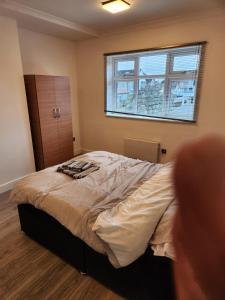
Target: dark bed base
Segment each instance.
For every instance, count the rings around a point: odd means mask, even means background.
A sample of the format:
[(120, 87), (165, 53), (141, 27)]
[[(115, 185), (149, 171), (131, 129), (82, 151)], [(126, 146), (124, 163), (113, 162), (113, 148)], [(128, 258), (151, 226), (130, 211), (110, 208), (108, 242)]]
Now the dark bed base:
[(161, 300), (166, 300), (175, 299), (172, 271), (172, 265), (170, 260), (166, 258), (153, 256), (149, 248), (145, 254), (136, 261), (127, 267), (119, 269), (115, 269), (109, 262), (106, 256), (99, 254), (88, 246), (81, 240), (75, 236), (57, 221), (46, 213), (33, 207), (32, 205), (26, 204), (22, 204), (18, 206), (21, 228), (27, 235), (62, 258), (79, 270), (81, 272), (91, 276), (123, 297), (127, 299), (138, 300), (146, 299)]

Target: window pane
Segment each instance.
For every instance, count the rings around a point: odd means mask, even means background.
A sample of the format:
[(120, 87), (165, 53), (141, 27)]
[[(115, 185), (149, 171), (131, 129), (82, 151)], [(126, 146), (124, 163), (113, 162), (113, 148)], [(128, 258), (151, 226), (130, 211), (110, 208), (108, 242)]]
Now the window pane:
[(196, 84), (195, 80), (171, 80), (169, 90), (170, 95), (169, 97), (168, 116), (177, 119), (193, 120), (195, 101)]
[(189, 71), (193, 71), (197, 70), (199, 62), (199, 55), (197, 54), (195, 54), (193, 55), (176, 56), (174, 57), (173, 70), (175, 72)]
[(149, 79), (145, 79), (139, 80), (138, 99), (137, 101), (138, 113), (144, 115), (160, 116), (162, 113), (164, 98), (164, 84), (165, 80), (164, 79), (160, 79), (148, 78)]
[(165, 74), (166, 70), (166, 67), (167, 55), (165, 54), (161, 55), (157, 55), (145, 56), (140, 57), (140, 61), (139, 74), (142, 75), (161, 75)]
[(134, 93), (134, 82), (132, 81), (118, 81), (116, 84), (116, 95), (117, 111), (126, 112), (136, 112), (135, 98)]
[(135, 61), (133, 60), (125, 60), (121, 61), (118, 61), (117, 64), (117, 71), (116, 69), (117, 76), (123, 77), (126, 76), (132, 76), (134, 75)]
[(200, 43), (196, 45), (177, 47), (159, 50), (139, 51), (139, 52), (107, 54), (106, 75), (106, 114), (110, 115), (116, 115), (120, 117), (124, 114), (136, 115), (140, 117), (148, 117), (195, 122), (195, 110), (197, 102), (196, 96), (201, 72), (199, 72), (200, 62), (203, 47)]

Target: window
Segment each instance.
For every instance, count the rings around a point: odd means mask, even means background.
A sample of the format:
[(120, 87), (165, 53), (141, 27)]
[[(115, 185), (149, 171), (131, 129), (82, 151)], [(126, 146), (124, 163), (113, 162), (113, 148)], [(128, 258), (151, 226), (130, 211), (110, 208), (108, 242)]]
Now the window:
[(196, 113), (197, 95), (200, 65), (203, 43), (198, 44), (180, 47), (157, 50), (130, 52), (115, 54), (106, 54), (106, 115), (115, 116), (124, 116), (126, 115), (141, 118), (155, 118), (196, 122)]

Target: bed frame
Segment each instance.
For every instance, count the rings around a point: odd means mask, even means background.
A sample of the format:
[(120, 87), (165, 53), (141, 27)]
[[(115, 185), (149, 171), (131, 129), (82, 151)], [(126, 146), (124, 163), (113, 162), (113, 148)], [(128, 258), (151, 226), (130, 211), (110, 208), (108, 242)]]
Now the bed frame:
[(21, 229), (30, 237), (56, 254), (79, 270), (82, 274), (86, 274), (92, 277), (126, 299), (137, 300), (169, 300), (175, 299), (171, 260), (167, 258), (153, 256), (152, 252), (149, 247), (143, 256), (127, 267), (116, 269), (110, 264), (106, 256), (98, 253), (91, 248), (81, 240), (75, 236), (55, 219), (46, 213), (28, 204), (22, 204), (18, 206)]

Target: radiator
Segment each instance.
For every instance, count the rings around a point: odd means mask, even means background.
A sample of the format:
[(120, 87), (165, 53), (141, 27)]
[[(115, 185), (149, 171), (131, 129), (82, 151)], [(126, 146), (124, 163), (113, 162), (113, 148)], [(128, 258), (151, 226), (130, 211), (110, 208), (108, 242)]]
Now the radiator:
[(125, 155), (131, 158), (139, 159), (148, 161), (156, 163), (159, 162), (159, 158), (160, 144), (157, 142), (155, 142), (147, 140), (141, 140), (129, 138), (124, 139), (124, 151)]

